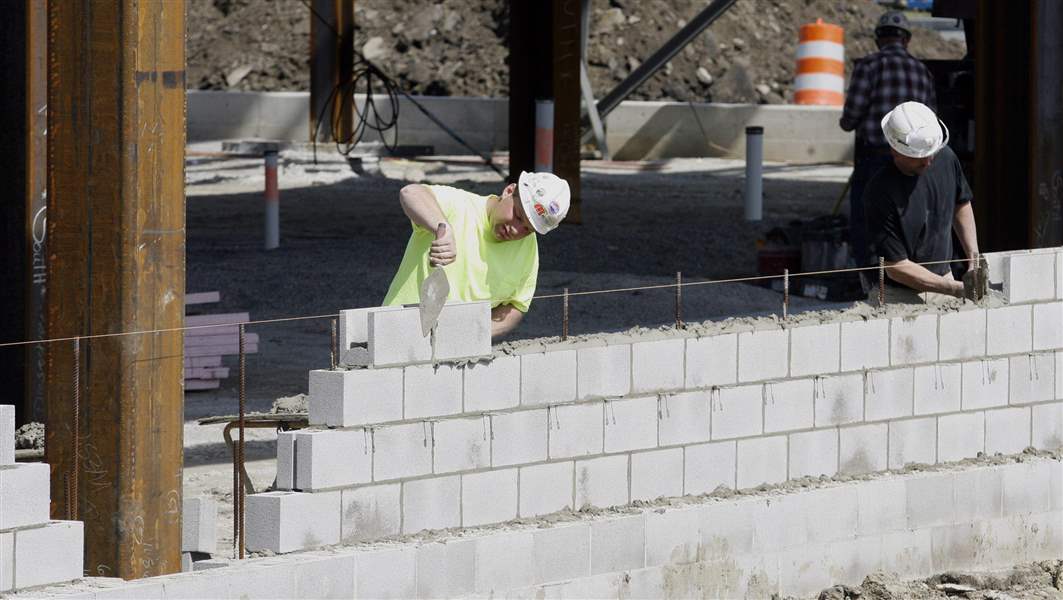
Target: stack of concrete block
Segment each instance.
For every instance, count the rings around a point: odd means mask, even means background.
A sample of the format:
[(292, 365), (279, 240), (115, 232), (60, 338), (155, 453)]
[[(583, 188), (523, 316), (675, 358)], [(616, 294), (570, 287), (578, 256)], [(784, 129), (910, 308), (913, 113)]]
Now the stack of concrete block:
[(43, 463), (14, 463), (14, 405), (0, 405), (0, 593), (32, 587), (74, 580), (83, 576), (83, 529), (81, 521), (53, 521), (49, 519), (50, 492), (50, 466)]
[(184, 498), (182, 512), (182, 557), (183, 571), (192, 570), (192, 563), (207, 559), (217, 552), (216, 524), (217, 518), (217, 503), (213, 498), (205, 497)]
[(490, 304), (486, 302), (446, 303), (439, 315), (437, 325), (428, 337), (421, 332), (420, 307), (379, 307), (344, 310), (340, 312), (338, 332), (341, 364), (359, 367), (401, 367), (412, 364), (448, 362), (480, 358), (491, 354), (490, 333)]
[[(990, 258), (1011, 268), (1002, 272), (1012, 304), (941, 311), (930, 306), (863, 317), (843, 312), (832, 318), (722, 325), (717, 333), (699, 337), (684, 331), (649, 337), (613, 336), (595, 343), (563, 343), (464, 366), (421, 364), (311, 373), (311, 429), (281, 434), (278, 446), (278, 492), (251, 498), (247, 518), (253, 522), (261, 505), (264, 549), (281, 551), (538, 516), (560, 510), (619, 505), (666, 496), (705, 494), (721, 486), (741, 489), (806, 477), (862, 474), (900, 468), (913, 463), (943, 463), (988, 454), (1063, 447), (1063, 290), (1056, 290), (1063, 253), (1047, 252), (1048, 259), (1023, 262), (1034, 253)], [(1053, 284), (1052, 298), (1042, 289), (1027, 293), (1014, 279), (1022, 265)]]

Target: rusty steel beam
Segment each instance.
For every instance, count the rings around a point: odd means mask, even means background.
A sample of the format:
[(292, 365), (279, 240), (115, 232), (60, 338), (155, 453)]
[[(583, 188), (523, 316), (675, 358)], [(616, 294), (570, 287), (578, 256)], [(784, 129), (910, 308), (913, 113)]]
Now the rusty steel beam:
[[(184, 230), (183, 157), (185, 141), (184, 0), (116, 0), (102, 2), (50, 1), (48, 8), (48, 259), (47, 330), (49, 337), (104, 334), (178, 327), (183, 323), (184, 271)], [(49, 344), (46, 369), (46, 457), (52, 468), (52, 516), (63, 516), (72, 477), (79, 491), (74, 512), (84, 521), (86, 574), (131, 579), (180, 571), (183, 399), (182, 334), (170, 332), (82, 340), (80, 347), (80, 416), (75, 438), (73, 343)], [(80, 462), (73, 464), (72, 441), (80, 437)]]
[(1049, 247), (1063, 245), (1063, 68), (1063, 39), (1059, 36), (1063, 28), (1063, 4), (1057, 0), (1034, 0), (1032, 11), (1032, 29), (1030, 40), (1032, 45), (1031, 78), (1031, 134), (1029, 138), (1031, 156), (1030, 169), (1031, 215), (1030, 239), (1032, 247)]
[(326, 106), (336, 87), (350, 81), (353, 67), (354, 9), (354, 0), (311, 0), (310, 31), (310, 139), (322, 142), (333, 141), (333, 129), (341, 140), (349, 138), (352, 130), (353, 114), (350, 98), (335, 98), (330, 106)]
[[(532, 171), (535, 163), (535, 99), (552, 99), (554, 115), (553, 130), (553, 172), (569, 182), (572, 195), (572, 204), (565, 223), (580, 223), (580, 58), (581, 0), (551, 0), (547, 2), (529, 2), (510, 0), (510, 23), (521, 25), (511, 27), (509, 33), (509, 78), (510, 82), (509, 123), (510, 181), (515, 182), (522, 170)], [(544, 31), (550, 31), (549, 46), (543, 48)]]
[[(26, 135), (26, 232), (25, 241), (28, 264), (25, 270), (27, 283), (25, 339), (43, 339), (46, 334), (46, 321), (47, 247), (46, 243), (47, 189), (47, 14), (48, 0), (27, 0), (27, 32), (26, 124), (28, 129)], [(44, 422), (45, 363), (46, 349), (42, 344), (25, 348), (25, 388), (24, 413), (26, 421)]]

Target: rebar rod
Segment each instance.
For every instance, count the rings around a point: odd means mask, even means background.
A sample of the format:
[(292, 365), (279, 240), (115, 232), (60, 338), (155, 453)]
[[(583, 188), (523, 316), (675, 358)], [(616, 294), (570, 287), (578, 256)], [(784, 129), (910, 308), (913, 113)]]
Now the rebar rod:
[(561, 337), (562, 341), (566, 341), (569, 333), (569, 288), (565, 287), (563, 293), (562, 322), (562, 333)]

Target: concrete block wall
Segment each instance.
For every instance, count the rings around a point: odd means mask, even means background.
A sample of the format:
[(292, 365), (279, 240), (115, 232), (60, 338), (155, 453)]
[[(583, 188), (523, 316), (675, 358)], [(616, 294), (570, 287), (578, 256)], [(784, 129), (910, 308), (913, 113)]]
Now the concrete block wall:
[[(125, 582), (98, 578), (44, 592), (43, 597), (82, 598), (276, 598), (592, 597), (599, 598), (812, 596), (831, 585), (856, 585), (874, 571), (894, 571), (903, 580), (954, 570), (990, 570), (1027, 562), (1056, 559), (1063, 553), (1063, 461), (1025, 456), (1023, 461), (880, 477), (728, 499), (700, 498), (670, 506), (635, 508), (619, 514), (579, 515), (569, 522), (537, 523), (396, 542), (223, 563), (209, 570)], [(513, 489), (507, 483), (494, 493)]]
[(27, 588), (75, 580), (83, 575), (83, 523), (76, 521), (54, 521), (49, 519), (50, 491), (50, 465), (43, 463), (18, 463), (14, 461), (15, 439), (15, 413), (13, 405), (0, 405), (0, 594)]
[[(657, 333), (651, 337), (609, 336), (600, 342), (539, 347), (471, 366), (421, 365), (336, 372), (315, 370), (310, 377), (357, 377), (373, 372), (404, 385), (332, 387), (364, 400), (364, 406), (390, 406), (390, 417), (374, 422), (353, 422), (327, 430), (297, 432), (294, 438), (344, 437), (352, 443), (319, 459), (296, 441), (292, 458), (283, 444), (277, 482), (290, 482), (296, 496), (383, 486), (397, 486), (399, 497), (382, 525), (368, 523), (369, 531), (397, 534), (539, 516), (562, 509), (617, 505), (660, 497), (709, 493), (717, 487), (748, 488), (804, 477), (862, 474), (900, 468), (913, 463), (934, 464), (974, 457), (981, 453), (1015, 453), (1027, 447), (1055, 449), (1063, 445), (1063, 347), (1058, 336), (1040, 330), (1056, 323), (1063, 299), (1032, 294), (1029, 302), (987, 307), (968, 304), (956, 311), (916, 307), (862, 316), (845, 313), (804, 321), (719, 324), (718, 334)], [(1033, 263), (1055, 285), (1058, 250)], [(342, 520), (338, 538), (365, 539), (351, 520)], [(320, 485), (299, 479), (308, 468), (329, 475)], [(313, 393), (309, 403), (345, 404)], [(324, 537), (314, 534), (300, 538), (323, 544)]]

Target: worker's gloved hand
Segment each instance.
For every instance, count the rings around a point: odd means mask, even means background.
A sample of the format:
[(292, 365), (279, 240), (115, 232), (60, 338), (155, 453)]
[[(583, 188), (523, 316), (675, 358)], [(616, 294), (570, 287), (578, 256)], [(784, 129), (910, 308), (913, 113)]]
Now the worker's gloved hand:
[(453, 262), (456, 258), (456, 248), (452, 228), (445, 223), (439, 223), (436, 233), (436, 238), (432, 243), (429, 252), (429, 264), (434, 267), (444, 266)]
[(975, 301), (979, 301), (988, 293), (989, 271), (987, 260), (982, 256), (978, 254), (975, 261), (963, 276), (964, 292), (964, 297), (969, 300)]

